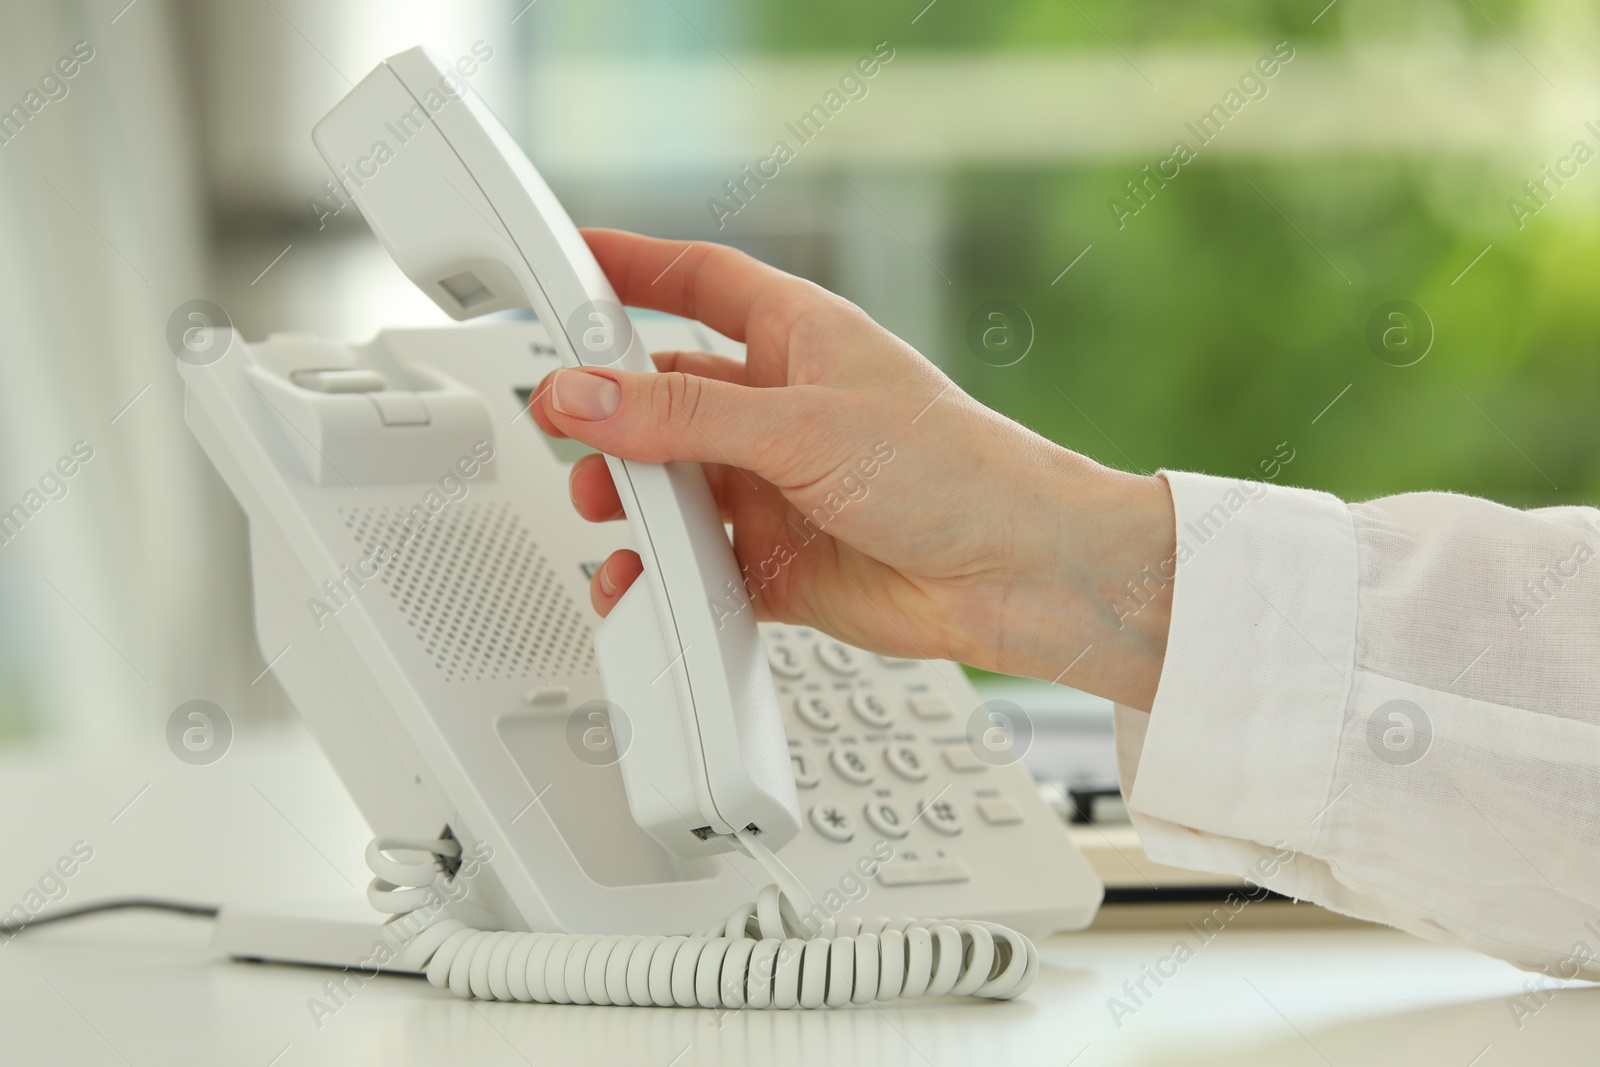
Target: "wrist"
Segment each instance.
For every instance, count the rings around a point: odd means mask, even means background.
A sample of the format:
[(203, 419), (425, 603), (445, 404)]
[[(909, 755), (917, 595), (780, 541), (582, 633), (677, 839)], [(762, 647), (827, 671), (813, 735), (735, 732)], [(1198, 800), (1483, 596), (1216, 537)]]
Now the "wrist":
[(1129, 475), (1063, 450), (1034, 502), (1038, 514), (1018, 517), (1015, 561), (1003, 583), (1000, 641), (992, 653), (993, 669), (1067, 685), (1147, 711), (1153, 702), (1165, 654), (1176, 565), (1174, 516), (1170, 490), (1161, 475)]
[(1166, 653), (1177, 565), (1174, 509), (1170, 487), (1161, 475), (1134, 475), (1112, 471), (1116, 484), (1110, 487), (1100, 547), (1090, 567), (1090, 596), (1098, 610), (1089, 616), (1097, 638), (1096, 649), (1106, 652), (1086, 684), (1091, 692), (1148, 712), (1153, 704)]

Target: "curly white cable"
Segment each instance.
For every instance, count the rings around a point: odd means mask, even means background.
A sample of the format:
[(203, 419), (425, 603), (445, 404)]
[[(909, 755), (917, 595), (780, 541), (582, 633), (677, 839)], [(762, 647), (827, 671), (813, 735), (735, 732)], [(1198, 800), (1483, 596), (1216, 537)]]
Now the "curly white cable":
[[(999, 924), (963, 920), (888, 918), (829, 920), (813, 932), (804, 931), (784, 890), (774, 883), (718, 924), (691, 935), (588, 935), (477, 930), (455, 919), (435, 919), (414, 936), (402, 954), (405, 965), (424, 971), (430, 983), (466, 998), (529, 1002), (720, 1008), (811, 1008), (940, 995), (968, 995), (997, 999), (1017, 998), (1030, 986), (1039, 968), (1036, 948), (1028, 937)], [(365, 857), (375, 876), (367, 893), (374, 906), (399, 918), (438, 904), (439, 859), (460, 856), (456, 841), (381, 838), (370, 843)], [(771, 871), (774, 863), (792, 892), (805, 892), (765, 848), (751, 853)], [(408, 862), (389, 855), (398, 851), (427, 856), (423, 862)]]

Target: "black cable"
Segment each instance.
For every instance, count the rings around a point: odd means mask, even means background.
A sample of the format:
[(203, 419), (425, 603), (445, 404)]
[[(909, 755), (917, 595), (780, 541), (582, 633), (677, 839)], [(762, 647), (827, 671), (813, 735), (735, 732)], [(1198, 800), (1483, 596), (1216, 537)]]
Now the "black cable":
[(110, 911), (135, 909), (154, 910), (208, 918), (214, 918), (220, 910), (217, 906), (197, 903), (150, 898), (133, 897), (101, 901), (38, 915), (25, 921), (0, 923), (0, 935), (11, 937), (30, 927)]
[(1242, 899), (1260, 901), (1289, 901), (1291, 898), (1255, 885), (1199, 885), (1105, 887), (1103, 905), (1181, 904), (1225, 902), (1236, 896)]

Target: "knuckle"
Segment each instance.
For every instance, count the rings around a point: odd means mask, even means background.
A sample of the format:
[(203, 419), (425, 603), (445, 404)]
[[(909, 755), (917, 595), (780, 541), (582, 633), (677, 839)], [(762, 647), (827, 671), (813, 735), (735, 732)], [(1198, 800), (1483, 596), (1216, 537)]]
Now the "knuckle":
[(694, 424), (704, 398), (705, 384), (703, 379), (682, 372), (674, 371), (658, 375), (655, 389), (658, 423), (663, 426), (690, 426)]
[(753, 445), (756, 462), (778, 484), (794, 487), (811, 483), (833, 464), (829, 457), (838, 445), (838, 427), (835, 413), (825, 398), (807, 387), (790, 387), (782, 414), (774, 420), (769, 432), (762, 435)]
[(786, 408), (777, 428), (779, 437), (787, 438), (791, 443), (814, 441), (824, 436), (828, 420), (828, 409), (807, 389), (799, 388), (792, 391), (796, 394)]

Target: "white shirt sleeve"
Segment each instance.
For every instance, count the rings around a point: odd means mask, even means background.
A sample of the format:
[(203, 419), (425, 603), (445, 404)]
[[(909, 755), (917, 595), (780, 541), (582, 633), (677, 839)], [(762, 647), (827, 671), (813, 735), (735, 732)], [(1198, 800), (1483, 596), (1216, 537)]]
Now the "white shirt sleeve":
[(1117, 708), (1119, 764), (1130, 811), (1148, 855), (1160, 862), (1240, 876), (1287, 895), (1436, 940), (1453, 942), (1562, 978), (1600, 974), (1600, 511), (1572, 506), (1525, 512), (1457, 494), (1417, 493), (1352, 505), (1320, 492), (1165, 471), (1175, 503), (1178, 556), (1129, 585), (1123, 611), (1137, 611), (1154, 583), (1173, 582), (1172, 617), (1165, 662), (1151, 713)]

